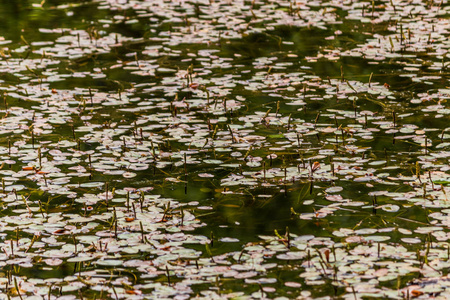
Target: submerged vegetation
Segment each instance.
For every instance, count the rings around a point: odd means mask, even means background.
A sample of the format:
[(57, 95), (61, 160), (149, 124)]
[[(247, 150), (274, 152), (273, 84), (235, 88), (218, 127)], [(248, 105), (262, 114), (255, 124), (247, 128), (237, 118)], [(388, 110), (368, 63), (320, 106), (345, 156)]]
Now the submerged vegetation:
[(450, 234), (450, 194), (449, 59), (449, 6), (447, 0), (429, 1), (298, 1), (154, 0), (33, 1), (19, 0), (2, 4), (0, 79), (0, 154), (1, 166), (0, 263), (1, 267), (0, 294), (1, 299), (205, 299), (234, 298), (300, 299), (331, 298), (449, 298)]

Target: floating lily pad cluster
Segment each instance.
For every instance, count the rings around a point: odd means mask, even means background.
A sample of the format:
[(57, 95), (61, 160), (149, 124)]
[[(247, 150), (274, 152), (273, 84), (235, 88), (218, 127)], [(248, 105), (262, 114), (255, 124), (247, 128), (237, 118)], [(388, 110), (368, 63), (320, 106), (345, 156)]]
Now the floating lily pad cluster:
[(22, 36), (4, 36), (0, 41), (0, 127), (1, 199), (0, 232), (1, 297), (15, 299), (136, 299), (161, 298), (188, 299), (268, 298), (273, 299), (336, 297), (353, 299), (364, 297), (409, 298), (449, 297), (448, 280), (450, 204), (450, 147), (448, 66), (448, 1), (231, 1), (94, 1), (59, 4), (41, 2), (25, 9), (56, 25), (24, 28)]

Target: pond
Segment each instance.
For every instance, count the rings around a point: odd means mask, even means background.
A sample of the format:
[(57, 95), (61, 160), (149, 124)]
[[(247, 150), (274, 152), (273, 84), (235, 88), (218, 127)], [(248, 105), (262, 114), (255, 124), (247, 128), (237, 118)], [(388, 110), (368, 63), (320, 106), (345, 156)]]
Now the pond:
[(0, 295), (2, 299), (276, 299), (449, 298), (450, 214), (449, 40), (449, 1), (334, 1), (128, 0), (56, 1), (18, 0), (3, 2), (0, 8), (0, 156), (1, 163), (0, 266)]

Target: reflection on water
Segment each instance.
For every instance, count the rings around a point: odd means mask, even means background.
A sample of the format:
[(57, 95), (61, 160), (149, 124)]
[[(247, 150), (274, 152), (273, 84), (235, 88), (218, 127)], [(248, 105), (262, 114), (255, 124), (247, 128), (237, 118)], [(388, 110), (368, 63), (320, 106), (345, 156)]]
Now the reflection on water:
[(354, 2), (231, 1), (11, 1), (1, 4), (0, 45), (0, 152), (2, 183), (0, 195), (2, 201), (0, 257), (4, 280), (0, 284), (0, 293), (7, 298), (30, 296), (78, 298), (218, 298), (249, 297), (256, 298), (375, 297), (447, 295), (445, 285), (435, 290), (421, 289), (447, 275), (449, 171), (447, 59), (447, 10), (440, 3), (372, 3)]

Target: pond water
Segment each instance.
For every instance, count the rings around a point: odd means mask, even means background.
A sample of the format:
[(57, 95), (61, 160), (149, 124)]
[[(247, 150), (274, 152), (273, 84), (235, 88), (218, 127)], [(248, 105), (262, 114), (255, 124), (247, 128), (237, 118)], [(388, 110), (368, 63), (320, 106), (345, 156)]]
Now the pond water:
[(0, 155), (1, 164), (0, 265), (0, 296), (4, 299), (250, 299), (407, 298), (450, 298), (448, 270), (450, 253), (450, 197), (449, 56), (449, 1), (285, 1), (163, 0), (35, 1), (19, 0), (0, 5)]

